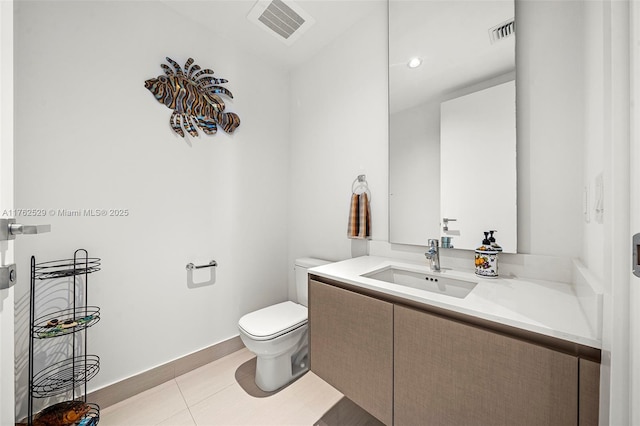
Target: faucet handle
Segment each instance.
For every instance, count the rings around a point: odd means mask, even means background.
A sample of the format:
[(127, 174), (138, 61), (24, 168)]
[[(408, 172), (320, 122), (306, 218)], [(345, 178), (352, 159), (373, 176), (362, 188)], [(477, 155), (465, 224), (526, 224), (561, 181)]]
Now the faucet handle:
[(439, 245), (439, 240), (437, 239), (428, 239), (428, 246), (431, 247), (438, 247)]

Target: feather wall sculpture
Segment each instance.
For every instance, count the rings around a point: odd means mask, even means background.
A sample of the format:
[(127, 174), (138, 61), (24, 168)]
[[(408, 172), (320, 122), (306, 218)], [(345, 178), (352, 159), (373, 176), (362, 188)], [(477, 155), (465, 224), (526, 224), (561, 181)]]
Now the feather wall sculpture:
[(194, 60), (190, 57), (183, 67), (167, 56), (166, 61), (174, 67), (172, 68), (165, 64), (160, 64), (166, 74), (145, 81), (145, 86), (154, 96), (161, 103), (173, 110), (169, 123), (176, 134), (185, 137), (184, 129), (193, 137), (199, 136), (197, 126), (207, 135), (216, 134), (218, 126), (227, 133), (232, 133), (240, 124), (240, 119), (238, 115), (232, 112), (225, 112), (225, 104), (220, 95), (224, 95), (233, 98), (232, 92), (220, 85), (229, 82), (225, 79), (213, 77), (214, 71), (210, 69), (203, 69), (199, 66), (194, 64)]

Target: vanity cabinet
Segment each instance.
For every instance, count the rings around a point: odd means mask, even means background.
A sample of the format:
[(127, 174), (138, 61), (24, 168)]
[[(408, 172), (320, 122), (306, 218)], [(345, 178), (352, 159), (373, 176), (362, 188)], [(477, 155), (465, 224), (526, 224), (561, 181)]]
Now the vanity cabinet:
[(309, 284), (309, 308), (310, 362), (311, 370), (372, 415), (387, 425), (392, 425), (393, 399), (393, 304), (388, 302), (311, 280)]
[(579, 426), (599, 426), (599, 403), (600, 381), (600, 364), (591, 360), (580, 358), (579, 363)]
[(598, 425), (600, 352), (596, 349), (436, 308), (320, 277), (314, 276), (309, 281), (309, 317), (311, 370), (387, 425), (586, 425)]
[(395, 425), (577, 425), (578, 363), (574, 356), (406, 307), (395, 306), (394, 316), (395, 332), (394, 386), (395, 406)]

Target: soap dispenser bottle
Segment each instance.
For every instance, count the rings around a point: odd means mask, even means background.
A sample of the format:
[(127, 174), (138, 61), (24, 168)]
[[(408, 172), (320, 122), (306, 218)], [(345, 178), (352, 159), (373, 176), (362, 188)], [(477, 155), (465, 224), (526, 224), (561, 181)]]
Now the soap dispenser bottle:
[(495, 250), (499, 252), (501, 252), (503, 251), (502, 247), (498, 245), (494, 236), (493, 235), (494, 233), (498, 233), (497, 232), (496, 230), (490, 230), (489, 233), (489, 240), (491, 247)]
[(485, 237), (482, 242), (482, 245), (475, 250), (475, 274), (482, 277), (489, 278), (496, 278), (498, 275), (498, 255), (499, 251), (492, 247), (488, 231), (483, 233)]

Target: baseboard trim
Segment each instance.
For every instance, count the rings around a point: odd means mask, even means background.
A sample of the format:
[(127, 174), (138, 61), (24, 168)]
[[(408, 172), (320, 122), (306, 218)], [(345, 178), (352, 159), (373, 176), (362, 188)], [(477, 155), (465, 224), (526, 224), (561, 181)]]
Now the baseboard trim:
[(229, 339), (144, 372), (91, 392), (87, 396), (87, 401), (98, 404), (103, 409), (175, 378), (179, 376), (216, 360), (245, 347), (239, 336)]

